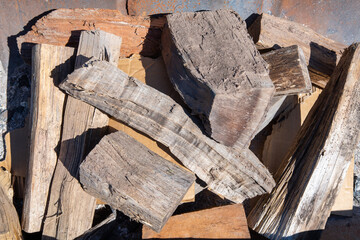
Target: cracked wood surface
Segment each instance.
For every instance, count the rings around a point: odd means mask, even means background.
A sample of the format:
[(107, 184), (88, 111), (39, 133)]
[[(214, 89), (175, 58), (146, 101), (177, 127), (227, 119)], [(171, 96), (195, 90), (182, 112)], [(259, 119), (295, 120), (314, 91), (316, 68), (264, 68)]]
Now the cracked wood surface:
[(86, 192), (100, 199), (116, 209), (121, 211), (132, 219), (140, 222), (148, 226), (156, 231), (160, 231), (164, 225), (180, 203), (188, 190), (195, 180), (194, 174), (161, 157), (122, 131), (118, 131), (102, 137), (102, 139), (89, 154), (80, 166), (80, 180)]
[(189, 169), (194, 172), (197, 176), (207, 183), (212, 190), (235, 202), (241, 202), (245, 199), (271, 191), (274, 184), (273, 178), (267, 170), (250, 150), (246, 148), (238, 152), (233, 149), (220, 144), (205, 136), (202, 132), (180, 105), (166, 95), (154, 89), (127, 75), (119, 69), (103, 61), (90, 61), (82, 68), (75, 71), (59, 86), (69, 94), (88, 103), (93, 105), (117, 119), (146, 134), (168, 147), (173, 154)]
[[(43, 239), (73, 239), (81, 234), (90, 228), (92, 223), (96, 200), (82, 189), (80, 184), (77, 179), (80, 164), (87, 154), (101, 138), (108, 123), (108, 117), (93, 107), (68, 95), (66, 102), (63, 123), (60, 151), (51, 186), (47, 211), (43, 229)], [(112, 34), (101, 31), (85, 31), (82, 32), (76, 58), (75, 69), (79, 67), (87, 60), (93, 57), (96, 59), (108, 60), (112, 65), (116, 66), (119, 58), (121, 42), (121, 38)]]
[(29, 233), (41, 231), (48, 197), (48, 193), (58, 157), (56, 150), (60, 142), (61, 129), (62, 125), (65, 94), (56, 86), (62, 81), (74, 70), (75, 54), (75, 49), (73, 48), (43, 44), (39, 44), (33, 47), (32, 68), (31, 110), (30, 114), (31, 122), (29, 166), (27, 174), (26, 181), (24, 204), (22, 216), (22, 226), (23, 230)]
[(206, 132), (210, 137), (227, 146), (241, 149), (248, 146), (258, 126), (261, 122), (268, 105), (275, 90), (267, 69), (267, 64), (260, 55), (247, 31), (245, 23), (236, 12), (229, 10), (179, 13), (167, 15), (167, 21), (162, 36), (162, 53), (169, 77), (175, 87), (194, 114), (199, 115), (203, 122)]
[(313, 239), (312, 234), (318, 234), (317, 230), (324, 229), (328, 217), (345, 176), (359, 139), (360, 119), (360, 51), (359, 44), (352, 44), (344, 53), (329, 82), (308, 115), (298, 134), (294, 144), (275, 176), (277, 184), (270, 195), (262, 196), (248, 217), (249, 226), (256, 231), (270, 239)]

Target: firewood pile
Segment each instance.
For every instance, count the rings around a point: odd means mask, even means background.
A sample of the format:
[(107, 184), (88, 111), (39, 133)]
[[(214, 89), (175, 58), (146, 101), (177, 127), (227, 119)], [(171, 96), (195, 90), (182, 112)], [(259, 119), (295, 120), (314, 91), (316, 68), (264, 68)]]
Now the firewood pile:
[[(85, 9), (57, 9), (39, 20), (31, 31), (17, 39), (22, 56), (32, 65), (30, 156), (21, 221), (17, 223), (12, 219), (14, 208), (8, 200), (3, 207), (3, 226), (7, 239), (21, 239), (21, 230), (27, 233), (41, 232), (43, 239), (109, 239), (120, 216), (143, 225), (138, 238), (183, 239), (250, 239), (249, 229), (269, 239), (314, 239), (325, 226), (334, 206), (351, 163), (356, 145), (359, 141), (360, 117), (360, 46), (356, 43), (348, 47), (327, 38), (300, 24), (263, 13), (247, 25), (233, 10), (225, 10), (179, 13), (151, 17), (130, 17), (113, 10)], [(177, 213), (183, 205), (200, 204), (203, 199), (194, 193), (203, 190), (224, 202), (212, 208)], [(302, 113), (299, 121), (291, 117), (295, 109), (316, 95), (320, 95), (310, 103), (309, 112)], [(101, 205), (114, 211), (94, 225), (94, 215)], [(280, 141), (281, 137), (271, 132), (282, 131), (286, 139), (278, 151), (270, 146), (269, 140)], [(8, 198), (6, 191), (0, 191), (1, 199)], [(246, 216), (243, 205), (244, 200), (247, 211)]]

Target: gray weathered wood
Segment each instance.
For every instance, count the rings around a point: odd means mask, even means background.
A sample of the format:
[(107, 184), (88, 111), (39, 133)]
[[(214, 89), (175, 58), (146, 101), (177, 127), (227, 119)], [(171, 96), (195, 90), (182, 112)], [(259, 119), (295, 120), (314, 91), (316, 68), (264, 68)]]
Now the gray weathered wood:
[(26, 180), (25, 196), (22, 217), (22, 226), (23, 230), (30, 233), (41, 231), (44, 216), (47, 202), (50, 185), (58, 157), (56, 150), (59, 147), (62, 123), (65, 95), (57, 86), (69, 74), (74, 70), (75, 53), (75, 49), (66, 47), (41, 44), (33, 47), (32, 66), (31, 112), (30, 113), (31, 123), (29, 165)]
[[(43, 239), (73, 239), (78, 236), (91, 227), (95, 206), (96, 199), (84, 192), (76, 178), (78, 174), (79, 166), (81, 162), (92, 147), (93, 144), (100, 139), (103, 133), (103, 129), (108, 123), (108, 117), (104, 114), (89, 105), (69, 96), (66, 101), (60, 151), (59, 156), (51, 186), (46, 217), (43, 229)], [(87, 60), (93, 57), (112, 61), (108, 64), (117, 64), (120, 52), (121, 38), (111, 34), (101, 31), (84, 31), (81, 35), (77, 55), (75, 68), (79, 67)]]
[(114, 66), (103, 61), (91, 61), (84, 67), (73, 72), (60, 86), (64, 90), (71, 95), (93, 105), (116, 118), (167, 146), (170, 150), (183, 164), (200, 178), (207, 183), (212, 190), (235, 202), (241, 202), (245, 199), (270, 191), (274, 185), (273, 178), (252, 152), (246, 148), (238, 152), (233, 149), (218, 143), (204, 135), (198, 127), (180, 105), (166, 95), (142, 83), (136, 79), (130, 77)]
[(75, 239), (77, 240), (102, 240), (106, 239), (113, 229), (117, 227), (116, 217), (116, 213), (113, 213), (100, 223), (93, 227), (88, 230), (80, 236)]
[(121, 211), (132, 219), (140, 222), (159, 232), (180, 203), (188, 190), (195, 180), (194, 174), (164, 159), (121, 131), (117, 131), (104, 137), (94, 149), (88, 155), (80, 167), (80, 180), (85, 191)]
[(287, 47), (293, 45), (298, 45), (303, 50), (308, 67), (312, 83), (320, 87), (324, 88), (330, 77), (336, 65), (339, 60), (343, 50), (346, 46), (340, 43), (327, 38), (317, 33), (313, 30), (303, 25), (286, 19), (273, 16), (263, 13), (248, 27), (249, 33), (258, 47), (258, 49), (264, 49), (276, 47)]
[(313, 239), (311, 235), (314, 231), (324, 229), (327, 219), (331, 212), (332, 206), (339, 191), (359, 139), (360, 120), (360, 49), (359, 44), (352, 44), (344, 53), (329, 82), (310, 112), (301, 128), (294, 144), (275, 177), (277, 184), (270, 195), (262, 196), (257, 204), (248, 217), (249, 226), (261, 234), (271, 239)]
[(292, 95), (302, 93), (307, 93), (311, 92), (312, 87), (308, 70), (307, 65), (304, 54), (301, 48), (296, 45), (291, 46), (271, 51), (261, 55), (265, 61), (269, 64), (269, 74), (272, 81), (274, 85), (276, 90), (274, 95)]
[(222, 144), (240, 149), (247, 147), (263, 117), (270, 100), (274, 92), (274, 87), (269, 77), (266, 63), (261, 57), (247, 32), (245, 23), (236, 12), (229, 10), (219, 10), (194, 13), (190, 12), (167, 15), (167, 22), (162, 37), (162, 53), (168, 74), (173, 84), (193, 113), (199, 115), (202, 120), (208, 135)]

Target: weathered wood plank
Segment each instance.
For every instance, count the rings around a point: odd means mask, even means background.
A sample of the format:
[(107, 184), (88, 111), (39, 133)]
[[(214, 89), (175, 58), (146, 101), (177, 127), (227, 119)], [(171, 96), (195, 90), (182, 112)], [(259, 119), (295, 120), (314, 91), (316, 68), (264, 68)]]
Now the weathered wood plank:
[(317, 33), (313, 30), (298, 23), (263, 13), (249, 26), (248, 30), (259, 49), (264, 49), (276, 47), (287, 47), (293, 45), (298, 45), (304, 52), (305, 58), (308, 65), (310, 75), (312, 83), (320, 87), (324, 88), (330, 77), (340, 57), (343, 50), (346, 46), (340, 43), (327, 38)]
[(160, 48), (161, 28), (164, 23), (164, 18), (155, 18), (151, 20), (149, 17), (136, 17), (124, 15), (119, 10), (99, 9), (57, 9), (38, 20), (31, 30), (26, 34), (17, 38), (18, 46), (24, 58), (28, 60), (31, 56), (30, 47), (33, 45), (27, 43), (45, 43), (55, 45), (77, 47), (81, 31), (88, 30), (102, 30), (113, 34), (122, 37), (122, 44), (121, 57), (129, 56), (135, 53), (140, 53), (144, 56), (155, 57), (160, 55)]
[(276, 90), (274, 95), (292, 95), (302, 93), (307, 93), (311, 92), (311, 87), (312, 87), (308, 70), (307, 65), (304, 54), (301, 48), (296, 45), (286, 47), (268, 52), (261, 55), (264, 60), (269, 64), (269, 75), (274, 85)]
[(192, 113), (199, 115), (203, 122), (206, 131), (209, 136), (222, 144), (240, 149), (247, 147), (262, 119), (274, 91), (274, 87), (269, 77), (266, 63), (261, 57), (247, 32), (245, 23), (238, 14), (231, 10), (178, 13), (167, 15), (167, 21), (162, 36), (162, 53), (170, 79), (188, 106), (192, 109)]
[(162, 158), (120, 130), (105, 136), (93, 150), (89, 154), (80, 166), (80, 180), (86, 192), (98, 198), (127, 215), (134, 220), (138, 221), (148, 226), (156, 231), (160, 231), (164, 225), (180, 203), (189, 188), (195, 180), (194, 174)]
[(26, 181), (24, 204), (22, 216), (22, 226), (23, 230), (30, 233), (41, 231), (41, 228), (46, 207), (50, 185), (58, 157), (56, 150), (59, 146), (60, 140), (65, 94), (56, 86), (69, 74), (74, 70), (75, 54), (75, 49), (67, 47), (40, 44), (33, 47), (32, 68), (31, 110), (30, 114), (31, 122), (29, 166)]
[(9, 182), (5, 180), (9, 173), (2, 170), (0, 170), (0, 178), (6, 181), (1, 181), (0, 188), (0, 239), (9, 240), (21, 240), (22, 238), (21, 228), (17, 212), (12, 202), (12, 198), (9, 198), (8, 190), (9, 188)]
[(216, 142), (205, 136), (181, 106), (176, 103), (169, 97), (127, 75), (117, 68), (103, 61), (92, 61), (82, 68), (75, 71), (59, 86), (71, 95), (93, 105), (126, 124), (148, 135), (168, 147), (173, 154), (189, 169), (195, 173), (200, 178), (207, 183), (212, 190), (235, 202), (241, 202), (245, 199), (270, 191), (274, 185), (272, 177), (266, 169), (249, 149), (237, 152), (230, 148)]
[(223, 239), (250, 239), (250, 236), (244, 209), (242, 204), (236, 204), (232, 205), (224, 206), (209, 209), (172, 216), (164, 227), (160, 233), (156, 233), (147, 226), (143, 226), (142, 237), (144, 239)]
[(277, 184), (270, 195), (261, 197), (259, 201), (248, 217), (249, 226), (261, 234), (271, 239), (285, 238), (290, 239), (310, 239), (313, 232), (324, 228), (334, 202), (344, 178), (359, 139), (360, 120), (360, 51), (359, 44), (353, 44), (345, 51), (328, 84), (318, 99), (302, 126), (294, 144), (275, 177)]
[[(49, 200), (46, 217), (43, 229), (43, 239), (73, 239), (78, 236), (91, 227), (96, 199), (84, 192), (77, 179), (80, 164), (87, 154), (104, 133), (104, 129), (108, 123), (108, 117), (91, 106), (69, 96), (66, 101), (63, 124), (61, 143), (59, 156), (51, 186)], [(81, 35), (77, 55), (75, 68), (79, 67), (88, 59), (94, 57), (98, 59), (106, 59), (116, 66), (120, 52), (121, 38), (111, 34), (101, 31), (84, 31)]]

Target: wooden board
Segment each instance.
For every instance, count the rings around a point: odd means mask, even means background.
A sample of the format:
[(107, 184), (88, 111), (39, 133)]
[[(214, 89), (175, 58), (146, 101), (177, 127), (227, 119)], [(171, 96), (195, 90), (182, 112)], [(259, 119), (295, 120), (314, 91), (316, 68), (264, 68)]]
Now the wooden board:
[(266, 63), (261, 57), (247, 32), (245, 23), (236, 12), (229, 10), (176, 13), (167, 15), (167, 21), (162, 36), (162, 53), (169, 77), (175, 87), (194, 114), (198, 115), (202, 120), (206, 133), (215, 140), (227, 146), (241, 149), (248, 146), (257, 128), (261, 122), (275, 89), (269, 77)]
[(250, 227), (261, 234), (271, 239), (285, 238), (292, 239), (308, 239), (313, 238), (312, 234), (318, 235), (318, 231), (324, 228), (334, 202), (345, 176), (356, 146), (359, 140), (360, 119), (360, 49), (358, 44), (352, 44), (344, 53), (327, 86), (321, 94), (305, 121), (290, 152), (275, 176), (277, 183), (271, 194), (261, 198), (248, 217)]
[(161, 32), (160, 28), (164, 25), (164, 18), (154, 19), (147, 17), (134, 17), (122, 14), (121, 11), (105, 9), (57, 9), (38, 20), (29, 32), (17, 38), (18, 46), (25, 60), (31, 58), (30, 47), (35, 43), (45, 43), (55, 45), (76, 47), (78, 43), (81, 31), (86, 30), (102, 30), (116, 35), (122, 37), (122, 45), (121, 56), (126, 57), (136, 53), (140, 53), (144, 56), (155, 57), (160, 55), (160, 44)]
[(313, 30), (303, 25), (286, 19), (273, 16), (263, 13), (249, 26), (248, 30), (254, 41), (257, 45), (259, 49), (286, 47), (293, 45), (298, 45), (304, 52), (305, 58), (307, 62), (312, 83), (320, 87), (324, 88), (341, 56), (343, 50), (346, 46), (340, 43), (327, 38), (317, 33)]
[[(73, 239), (78, 236), (91, 227), (95, 206), (96, 199), (84, 192), (77, 180), (80, 163), (105, 132), (105, 128), (108, 123), (108, 117), (104, 114), (87, 104), (68, 96), (65, 107), (60, 150), (59, 156), (51, 186), (47, 211), (43, 231), (43, 239)], [(120, 52), (121, 38), (111, 34), (101, 31), (85, 31), (81, 34), (75, 67), (79, 67), (87, 60), (93, 57), (97, 59), (108, 59), (112, 64), (116, 65), (119, 57)]]
[[(179, 103), (181, 100), (171, 83), (166, 73), (165, 65), (161, 57), (154, 59), (140, 56), (138, 53), (129, 58), (120, 58), (118, 64), (118, 68), (120, 69), (130, 76), (135, 78), (146, 84), (151, 86), (169, 96)], [(111, 117), (109, 120), (110, 133), (116, 130), (120, 130), (132, 137), (163, 158), (183, 167), (178, 159), (172, 155), (169, 149), (146, 135), (139, 132), (119, 121)], [(189, 189), (182, 202), (191, 202), (195, 201), (195, 182)]]
[(102, 139), (89, 154), (80, 166), (80, 181), (85, 191), (107, 203), (114, 208), (121, 211), (132, 219), (140, 222), (148, 226), (156, 231), (160, 231), (169, 218), (173, 213), (188, 190), (195, 180), (194, 174), (162, 158), (122, 131), (118, 131), (102, 137)]
[(216, 142), (205, 136), (181, 106), (166, 95), (154, 89), (127, 75), (119, 69), (103, 61), (93, 61), (82, 68), (75, 71), (59, 86), (71, 95), (93, 105), (119, 120), (144, 133), (168, 147), (173, 154), (189, 169), (194, 172), (197, 176), (207, 183), (212, 190), (235, 202), (241, 202), (245, 199), (270, 191), (274, 183), (272, 177), (252, 152), (247, 148), (240, 152), (235, 151)]
[(22, 218), (22, 226), (23, 230), (30, 233), (41, 231), (42, 224), (48, 197), (48, 193), (56, 164), (57, 160), (57, 154), (56, 149), (59, 148), (63, 114), (65, 95), (57, 86), (68, 75), (73, 71), (75, 58), (75, 49), (73, 48), (42, 44), (34, 46), (33, 50), (32, 65), (32, 80), (30, 117), (31, 119), (30, 147), (29, 166), (26, 181), (26, 188)]
[(275, 87), (275, 95), (292, 95), (302, 93), (307, 93), (311, 92), (311, 87), (312, 87), (308, 70), (304, 54), (301, 48), (296, 45), (286, 47), (268, 52), (261, 55), (264, 60), (269, 64), (269, 75)]
[(142, 237), (144, 239), (250, 239), (250, 237), (245, 214), (242, 204), (234, 204), (236, 205), (231, 205), (219, 207), (173, 216), (171, 217), (160, 233), (156, 233), (147, 226), (143, 226)]

